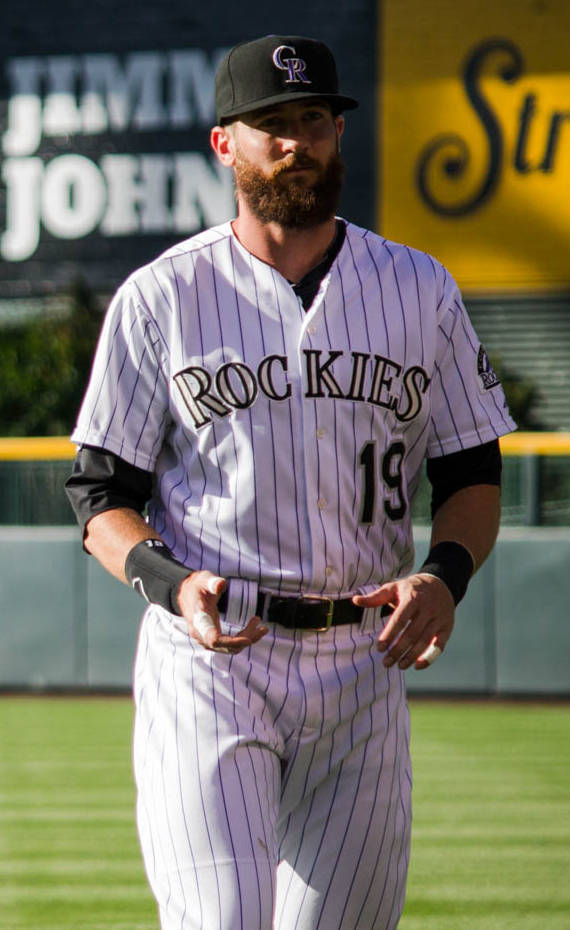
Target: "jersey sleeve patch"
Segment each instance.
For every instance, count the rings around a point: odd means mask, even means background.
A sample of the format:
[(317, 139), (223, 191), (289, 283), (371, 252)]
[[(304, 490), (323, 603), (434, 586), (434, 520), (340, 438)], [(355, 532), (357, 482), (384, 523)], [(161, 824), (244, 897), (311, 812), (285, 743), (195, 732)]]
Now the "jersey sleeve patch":
[(479, 347), (477, 358), (477, 373), (481, 392), (490, 390), (500, 384), (500, 379), (493, 368), (485, 347), (481, 344)]

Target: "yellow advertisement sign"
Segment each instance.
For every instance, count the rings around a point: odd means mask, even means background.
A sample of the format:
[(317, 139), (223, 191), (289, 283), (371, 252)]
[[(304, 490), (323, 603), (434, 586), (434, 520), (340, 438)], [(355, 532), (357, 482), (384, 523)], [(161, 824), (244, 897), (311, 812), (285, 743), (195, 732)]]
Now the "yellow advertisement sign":
[(378, 227), (385, 236), (432, 253), (448, 267), (466, 293), (568, 291), (570, 287), (570, 5), (566, 0), (455, 0), (380, 0), (380, 94)]

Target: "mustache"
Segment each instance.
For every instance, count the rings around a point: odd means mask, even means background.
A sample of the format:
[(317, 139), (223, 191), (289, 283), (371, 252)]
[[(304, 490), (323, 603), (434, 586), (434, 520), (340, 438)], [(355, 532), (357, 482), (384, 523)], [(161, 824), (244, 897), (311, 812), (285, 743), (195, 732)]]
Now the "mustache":
[(292, 154), (287, 156), (277, 165), (272, 169), (271, 177), (275, 178), (284, 172), (298, 168), (309, 168), (319, 171), (321, 167), (320, 164), (309, 156), (301, 154)]

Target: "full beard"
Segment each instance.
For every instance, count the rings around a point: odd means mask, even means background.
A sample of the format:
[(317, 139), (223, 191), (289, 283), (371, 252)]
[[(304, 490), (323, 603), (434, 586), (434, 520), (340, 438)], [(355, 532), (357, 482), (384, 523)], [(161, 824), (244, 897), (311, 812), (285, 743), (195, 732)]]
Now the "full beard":
[[(340, 197), (344, 176), (344, 164), (339, 154), (335, 153), (324, 167), (306, 155), (292, 155), (276, 166), (269, 177), (239, 152), (236, 159), (235, 174), (237, 193), (243, 196), (253, 214), (264, 224), (274, 222), (287, 229), (306, 229), (315, 227), (328, 220), (335, 215)], [(287, 170), (296, 167), (311, 167), (317, 172), (317, 180), (308, 185), (305, 179), (286, 174)]]

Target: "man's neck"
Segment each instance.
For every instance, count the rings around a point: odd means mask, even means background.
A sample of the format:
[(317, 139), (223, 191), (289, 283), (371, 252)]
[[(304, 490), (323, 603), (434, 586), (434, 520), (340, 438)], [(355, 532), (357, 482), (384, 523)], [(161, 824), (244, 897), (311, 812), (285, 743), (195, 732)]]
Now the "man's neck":
[(308, 229), (286, 229), (275, 223), (263, 224), (247, 211), (240, 210), (239, 216), (232, 224), (233, 231), (242, 245), (257, 258), (273, 267), (290, 282), (297, 283), (314, 267), (322, 260), (335, 237), (336, 229), (336, 222), (334, 217), (319, 225)]

